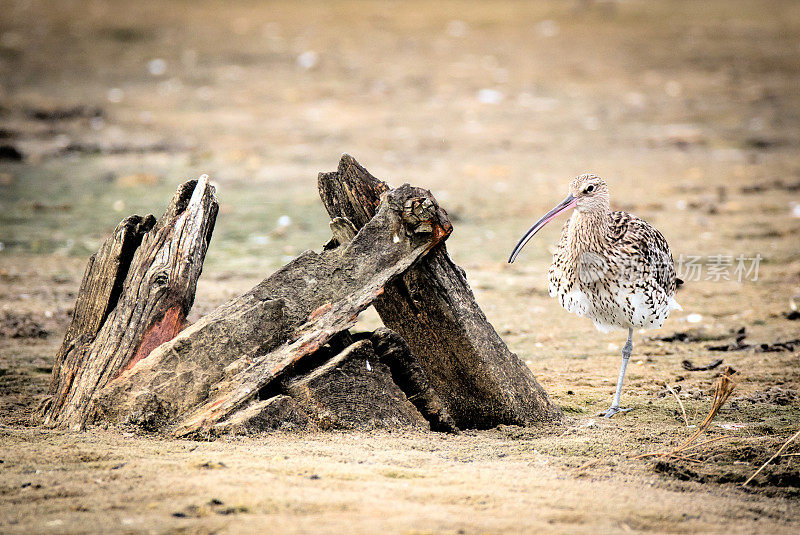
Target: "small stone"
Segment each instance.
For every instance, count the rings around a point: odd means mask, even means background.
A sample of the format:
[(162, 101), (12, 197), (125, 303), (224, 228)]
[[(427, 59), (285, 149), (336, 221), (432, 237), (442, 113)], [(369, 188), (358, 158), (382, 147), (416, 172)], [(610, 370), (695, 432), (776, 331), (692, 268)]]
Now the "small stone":
[(302, 53), (297, 57), (297, 65), (301, 68), (305, 70), (309, 70), (316, 66), (318, 62), (319, 57), (317, 52), (309, 50)]
[(501, 91), (493, 89), (482, 89), (478, 91), (477, 98), (480, 103), (485, 104), (498, 104), (504, 100), (505, 96)]
[(148, 64), (148, 70), (152, 76), (160, 76), (165, 73), (167, 68), (167, 64), (165, 60), (160, 58), (152, 59)]

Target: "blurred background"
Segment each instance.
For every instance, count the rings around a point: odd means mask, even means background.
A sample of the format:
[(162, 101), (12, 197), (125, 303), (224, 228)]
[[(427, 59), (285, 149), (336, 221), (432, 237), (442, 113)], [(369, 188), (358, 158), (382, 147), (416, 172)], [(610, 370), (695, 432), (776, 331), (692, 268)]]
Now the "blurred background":
[[(0, 524), (23, 533), (35, 531), (202, 530), (201, 526), (272, 526), (317, 532), (328, 521), (332, 531), (385, 532), (387, 525), (410, 532), (602, 532), (640, 530), (658, 532), (790, 531), (797, 518), (797, 456), (776, 461), (760, 475), (758, 492), (739, 487), (795, 431), (800, 420), (800, 87), (800, 2), (793, 0), (525, 0), (443, 1), (1, 0), (0, 5), (0, 446), (8, 475), (0, 491)], [(316, 191), (317, 172), (334, 170), (344, 151), (392, 186), (407, 182), (430, 189), (455, 223), (446, 247), (466, 275), (487, 318), (566, 414), (563, 427), (495, 430), (452, 437), (428, 433), (274, 435), (249, 440), (188, 443), (95, 430), (76, 435), (30, 428), (36, 405), (45, 393), (88, 257), (128, 214), (162, 214), (178, 184), (207, 172), (216, 186), (220, 209), (190, 321), (255, 285), (305, 249), (319, 249), (329, 239), (328, 219)], [(622, 403), (637, 410), (613, 421), (595, 417), (613, 395), (625, 333), (599, 334), (590, 321), (566, 313), (547, 293), (547, 269), (565, 217), (553, 222), (532, 240), (512, 266), (505, 262), (523, 231), (564, 196), (572, 176), (592, 171), (609, 181), (613, 207), (646, 219), (665, 234), (686, 284), (677, 297), (685, 310), (674, 312), (660, 331), (636, 332)], [(630, 454), (681, 442), (710, 408), (718, 375), (729, 364), (740, 372), (735, 392), (708, 433), (723, 438), (704, 462), (656, 471)], [(358, 328), (373, 329), (381, 322), (367, 310)], [(208, 512), (224, 501), (228, 516)]]
[[(466, 268), (492, 319), (513, 339), (530, 340), (529, 310), (565, 317), (545, 296), (545, 272), (562, 223), (548, 226), (511, 268), (504, 263), (510, 250), (530, 223), (564, 196), (569, 178), (589, 170), (609, 180), (613, 206), (647, 219), (664, 232), (676, 256), (764, 255), (759, 282), (698, 280), (689, 299), (689, 313), (751, 319), (788, 310), (788, 297), (800, 292), (798, 247), (800, 170), (800, 4), (793, 1), (415, 1), (76, 1), (8, 0), (0, 19), (0, 261), (6, 282), (31, 283), (30, 290), (6, 288), (2, 297), (19, 307), (42, 308), (62, 289), (67, 304), (87, 259), (123, 216), (162, 212), (178, 183), (207, 172), (217, 185), (221, 209), (198, 295), (198, 314), (253, 284), (307, 248), (319, 248), (328, 238), (327, 218), (316, 193), (316, 173), (335, 169), (341, 153), (350, 153), (376, 176), (396, 186), (406, 181), (431, 189), (456, 223), (448, 248), (455, 260)], [(730, 306), (710, 305), (707, 298), (723, 295)], [(776, 305), (766, 312), (753, 311), (752, 302)]]

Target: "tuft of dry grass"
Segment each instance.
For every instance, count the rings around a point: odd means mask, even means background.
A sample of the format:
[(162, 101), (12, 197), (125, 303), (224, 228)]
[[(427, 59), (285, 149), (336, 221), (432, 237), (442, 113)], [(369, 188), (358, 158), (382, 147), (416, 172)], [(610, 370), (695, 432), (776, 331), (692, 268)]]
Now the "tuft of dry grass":
[(692, 434), (681, 444), (675, 448), (669, 451), (645, 453), (634, 457), (636, 459), (651, 457), (666, 457), (698, 462), (697, 458), (685, 454), (688, 452), (725, 438), (721, 437), (696, 444), (694, 443), (697, 438), (705, 432), (717, 415), (722, 407), (730, 396), (735, 388), (736, 383), (732, 377), (737, 373), (732, 367), (727, 367), (722, 374), (716, 386), (714, 398), (709, 413), (703, 421)]

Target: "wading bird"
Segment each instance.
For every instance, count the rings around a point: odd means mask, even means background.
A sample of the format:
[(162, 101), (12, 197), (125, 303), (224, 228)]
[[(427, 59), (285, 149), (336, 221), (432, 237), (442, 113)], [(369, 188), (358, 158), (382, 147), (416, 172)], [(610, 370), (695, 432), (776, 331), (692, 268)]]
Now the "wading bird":
[(632, 350), (633, 328), (659, 328), (673, 309), (682, 309), (673, 296), (681, 281), (676, 278), (673, 260), (667, 242), (659, 231), (646, 222), (622, 211), (611, 211), (607, 183), (594, 174), (583, 174), (570, 181), (568, 196), (533, 225), (518, 242), (508, 261), (512, 263), (526, 243), (545, 225), (559, 214), (574, 208), (574, 212), (563, 228), (549, 271), (549, 292), (551, 297), (557, 297), (567, 311), (591, 319), (601, 333), (624, 328), (628, 330), (627, 342), (622, 350), (622, 362), (612, 406), (600, 415), (607, 417), (630, 410), (620, 408), (619, 404), (624, 376)]

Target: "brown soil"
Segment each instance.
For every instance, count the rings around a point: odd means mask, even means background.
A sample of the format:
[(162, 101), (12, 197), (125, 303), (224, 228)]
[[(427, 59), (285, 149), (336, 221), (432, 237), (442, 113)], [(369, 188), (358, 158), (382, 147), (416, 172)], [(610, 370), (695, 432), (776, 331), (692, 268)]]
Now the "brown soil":
[[(0, 17), (0, 531), (5, 532), (253, 532), (453, 533), (550, 531), (568, 533), (639, 531), (671, 532), (796, 533), (800, 528), (800, 442), (792, 445), (747, 487), (740, 486), (800, 426), (800, 353), (789, 301), (800, 294), (798, 194), (800, 149), (800, 5), (793, 1), (621, 2), (237, 2), (209, 2), (17, 2)], [(190, 321), (249, 288), (294, 255), (328, 240), (326, 215), (315, 194), (316, 172), (332, 170), (345, 150), (392, 185), (408, 181), (431, 189), (456, 223), (447, 247), (464, 269), (488, 318), (566, 413), (563, 425), (531, 429), (509, 427), (454, 435), (405, 431), (286, 433), (203, 442), (176, 441), (97, 428), (81, 433), (40, 429), (31, 422), (70, 315), (86, 258), (124, 215), (162, 211), (177, 183), (207, 172), (218, 186), (221, 209)], [(644, 217), (664, 232), (676, 258), (703, 257), (701, 277), (688, 276), (677, 297), (683, 306), (658, 332), (637, 333), (622, 402), (635, 410), (608, 420), (593, 416), (611, 401), (624, 334), (600, 335), (588, 321), (566, 314), (546, 293), (546, 271), (559, 223), (542, 230), (511, 267), (504, 262), (522, 231), (565, 195), (567, 179), (587, 170), (608, 178), (614, 206)], [(736, 390), (706, 434), (726, 438), (697, 453), (700, 462), (632, 457), (676, 445), (692, 433), (666, 383), (679, 393), (690, 424), (698, 424), (709, 410), (716, 378), (728, 364), (740, 372)], [(737, 281), (735, 257), (762, 255), (757, 280)], [(715, 255), (731, 256), (729, 279), (714, 276)], [(684, 359), (700, 368), (720, 358), (725, 362), (712, 370), (688, 371)], [(360, 326), (375, 329), (380, 320), (370, 311)]]

